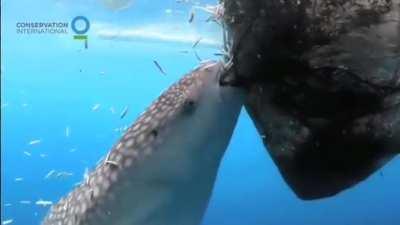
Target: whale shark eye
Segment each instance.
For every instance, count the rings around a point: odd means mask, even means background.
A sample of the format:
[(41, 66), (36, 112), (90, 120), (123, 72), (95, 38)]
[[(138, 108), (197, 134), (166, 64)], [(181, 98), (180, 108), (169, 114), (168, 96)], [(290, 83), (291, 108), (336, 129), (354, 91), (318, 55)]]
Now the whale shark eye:
[(193, 107), (195, 103), (193, 100), (188, 100), (187, 103), (188, 106)]
[(183, 111), (186, 113), (191, 113), (195, 110), (196, 104), (195, 100), (191, 99), (186, 99), (183, 105)]
[(154, 129), (149, 133), (154, 137), (157, 137), (158, 135), (158, 131)]

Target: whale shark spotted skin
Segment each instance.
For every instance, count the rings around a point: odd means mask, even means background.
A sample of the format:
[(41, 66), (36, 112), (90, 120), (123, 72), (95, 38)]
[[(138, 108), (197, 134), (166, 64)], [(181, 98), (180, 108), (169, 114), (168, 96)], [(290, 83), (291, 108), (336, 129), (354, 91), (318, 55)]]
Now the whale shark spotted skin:
[(42, 224), (47, 225), (160, 225), (196, 225), (200, 223), (208, 203), (221, 159), (229, 142), (241, 108), (243, 99), (241, 90), (227, 86), (220, 86), (219, 78), (223, 70), (222, 62), (209, 62), (202, 65), (173, 85), (156, 100), (137, 120), (127, 131), (121, 139), (111, 150), (106, 157), (88, 177), (83, 183), (53, 206)]

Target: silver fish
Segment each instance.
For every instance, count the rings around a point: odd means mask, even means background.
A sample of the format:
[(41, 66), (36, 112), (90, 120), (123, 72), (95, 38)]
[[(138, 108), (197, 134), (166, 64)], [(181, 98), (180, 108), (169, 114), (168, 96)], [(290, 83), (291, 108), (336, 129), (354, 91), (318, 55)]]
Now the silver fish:
[(158, 69), (163, 75), (167, 75), (163, 68), (161, 66), (158, 62), (159, 61), (153, 60), (153, 62)]
[(120, 119), (122, 119), (127, 115), (129, 108), (127, 105), (123, 110), (120, 115)]
[(193, 22), (194, 18), (195, 15), (193, 11), (191, 12), (190, 13), (189, 17), (188, 22), (191, 23)]
[(196, 48), (198, 44), (199, 44), (202, 39), (201, 37), (197, 39), (192, 46), (192, 48)]
[(243, 103), (243, 94), (241, 90), (231, 86), (220, 86), (219, 78), (223, 72), (223, 63), (214, 61), (202, 65), (173, 85), (156, 100), (137, 120), (98, 165), (94, 171), (90, 172), (85, 181), (68, 195), (53, 206), (42, 224), (47, 225), (59, 224), (90, 225), (196, 225), (200, 224), (211, 194), (221, 159), (227, 147)]

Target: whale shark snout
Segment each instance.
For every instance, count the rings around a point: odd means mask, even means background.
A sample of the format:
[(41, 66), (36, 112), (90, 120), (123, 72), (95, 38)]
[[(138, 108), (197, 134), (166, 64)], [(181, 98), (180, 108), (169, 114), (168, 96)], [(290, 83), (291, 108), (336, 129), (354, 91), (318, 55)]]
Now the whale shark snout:
[(224, 69), (222, 63), (216, 62), (209, 62), (202, 65), (184, 77), (165, 92), (144, 112), (113, 147), (102, 162), (87, 177), (79, 186), (53, 206), (42, 224), (47, 225), (84, 225), (196, 225), (200, 224), (208, 203), (221, 159), (229, 142), (243, 102), (241, 90), (233, 87), (219, 85), (219, 78)]

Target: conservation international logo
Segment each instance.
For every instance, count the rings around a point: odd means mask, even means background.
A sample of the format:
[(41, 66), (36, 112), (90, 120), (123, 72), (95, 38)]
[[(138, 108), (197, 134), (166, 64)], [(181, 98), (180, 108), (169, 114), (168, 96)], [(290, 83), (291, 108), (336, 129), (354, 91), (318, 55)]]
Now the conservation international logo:
[(74, 40), (83, 41), (85, 48), (88, 48), (88, 36), (87, 34), (90, 28), (90, 22), (88, 18), (84, 16), (75, 16), (71, 22), (59, 21), (21, 21), (16, 23), (16, 30), (17, 34), (26, 35), (46, 35), (53, 34), (62, 35), (66, 35), (70, 33), (70, 30), (72, 30)]

